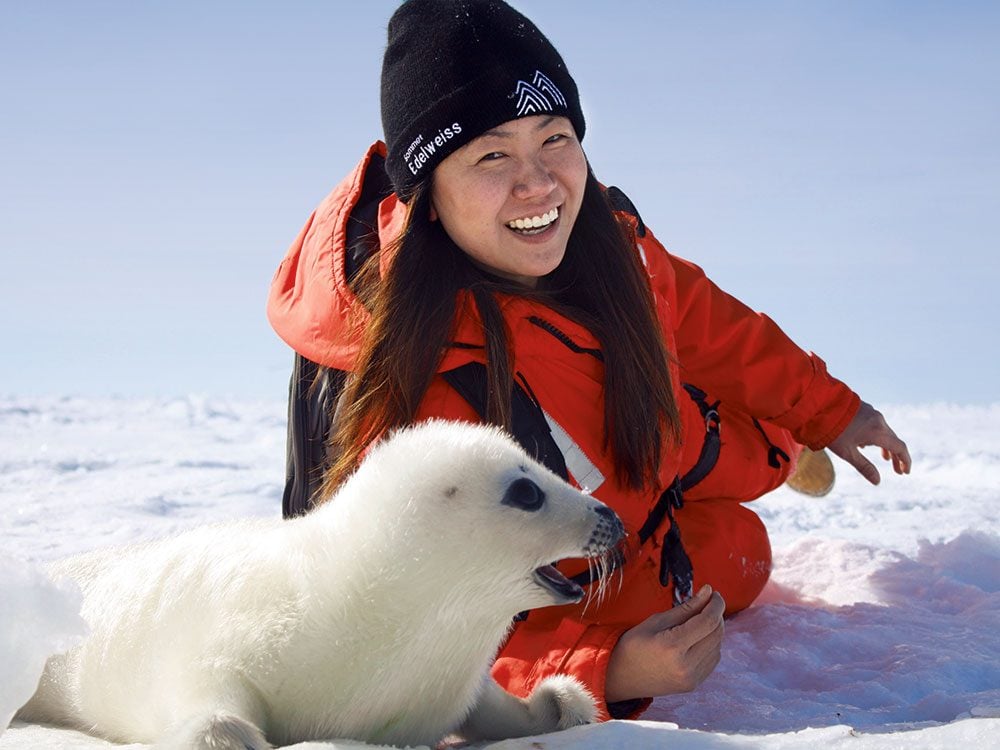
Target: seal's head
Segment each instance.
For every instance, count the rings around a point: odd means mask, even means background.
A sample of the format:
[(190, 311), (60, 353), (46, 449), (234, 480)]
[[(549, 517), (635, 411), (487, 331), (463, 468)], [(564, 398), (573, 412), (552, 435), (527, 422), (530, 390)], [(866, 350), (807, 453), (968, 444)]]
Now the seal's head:
[(616, 514), (604, 504), (570, 485), (533, 459), (500, 428), (441, 420), (430, 420), (396, 432), (376, 445), (356, 472), (326, 506), (351, 515), (349, 523), (361, 533), (392, 547), (394, 558), (408, 580), (425, 575), (468, 593), (490, 590), (489, 599), (514, 614), (525, 609), (580, 601), (585, 590), (551, 565), (564, 558), (587, 558), (605, 566), (625, 531)]

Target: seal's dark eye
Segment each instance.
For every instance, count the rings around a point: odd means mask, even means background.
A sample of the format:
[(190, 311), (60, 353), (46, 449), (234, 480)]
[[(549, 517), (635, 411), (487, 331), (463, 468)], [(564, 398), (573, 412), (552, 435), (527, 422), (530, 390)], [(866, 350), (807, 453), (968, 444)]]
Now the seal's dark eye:
[(536, 511), (544, 504), (545, 495), (541, 488), (530, 479), (521, 477), (515, 480), (509, 485), (504, 495), (502, 503), (527, 511)]

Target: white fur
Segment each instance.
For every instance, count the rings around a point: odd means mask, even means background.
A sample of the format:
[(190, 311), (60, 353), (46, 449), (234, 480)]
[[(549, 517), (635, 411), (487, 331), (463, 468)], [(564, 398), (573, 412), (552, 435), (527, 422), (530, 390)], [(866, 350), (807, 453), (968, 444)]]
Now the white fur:
[[(38, 691), (18, 718), (74, 726), (119, 742), (158, 742), (160, 747), (256, 749), (314, 739), (350, 738), (393, 744), (432, 744), (456, 729), (471, 739), (508, 737), (544, 732), (594, 720), (594, 701), (574, 679), (560, 675), (542, 682), (526, 701), (507, 694), (488, 675), (490, 663), (516, 612), (566, 601), (533, 580), (533, 569), (560, 558), (599, 554), (621, 534), (619, 522), (601, 515), (602, 504), (577, 491), (533, 461), (498, 429), (435, 420), (395, 434), (378, 445), (332, 501), (293, 521), (263, 520), (216, 525), (145, 545), (100, 551), (57, 564), (54, 573), (76, 579), (85, 593), (83, 613), (93, 632), (80, 647), (50, 660)], [(532, 512), (501, 502), (510, 483), (527, 476), (545, 492), (544, 506)]]

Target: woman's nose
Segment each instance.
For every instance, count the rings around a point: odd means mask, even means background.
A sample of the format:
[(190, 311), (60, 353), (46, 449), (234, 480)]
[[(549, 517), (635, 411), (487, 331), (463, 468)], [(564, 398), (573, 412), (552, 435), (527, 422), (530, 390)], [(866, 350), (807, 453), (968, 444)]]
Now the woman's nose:
[(522, 200), (528, 200), (548, 195), (556, 185), (555, 179), (550, 169), (540, 160), (536, 159), (525, 163), (522, 169), (518, 172), (513, 191), (515, 197)]

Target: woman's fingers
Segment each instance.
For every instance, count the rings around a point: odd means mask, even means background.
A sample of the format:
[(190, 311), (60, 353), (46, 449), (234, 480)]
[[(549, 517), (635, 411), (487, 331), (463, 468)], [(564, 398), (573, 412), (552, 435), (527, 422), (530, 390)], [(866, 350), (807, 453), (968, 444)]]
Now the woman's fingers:
[(873, 443), (882, 447), (883, 455), (888, 461), (891, 457), (894, 470), (899, 474), (908, 474), (910, 470), (911, 460), (908, 449), (904, 441), (900, 439), (891, 427), (885, 421), (882, 415), (878, 414), (880, 424), (879, 429), (880, 434), (878, 441)]
[(880, 474), (876, 466), (870, 461), (858, 450), (854, 449), (851, 453), (851, 463), (867, 481), (874, 485), (878, 485), (881, 479)]
[(689, 648), (711, 636), (722, 624), (725, 604), (719, 592), (712, 592), (703, 608), (682, 623), (670, 629), (672, 636), (678, 638), (681, 644)]
[(711, 603), (701, 612), (674, 630), (672, 635), (680, 637), (680, 642), (674, 646), (682, 650), (682, 657), (676, 679), (676, 688), (678, 692), (687, 692), (695, 689), (711, 674), (721, 659), (721, 647), (725, 629), (723, 619), (724, 603), (719, 593), (713, 593)]
[(688, 656), (692, 663), (696, 664), (698, 673), (702, 675), (701, 680), (705, 679), (714, 669), (718, 664), (721, 658), (721, 645), (723, 640), (725, 628), (724, 621), (720, 620), (715, 629), (707, 636), (693, 645), (689, 650)]
[(909, 474), (912, 466), (912, 461), (907, 447), (903, 441), (896, 438), (899, 444), (899, 448), (892, 451), (894, 471), (898, 474)]
[(867, 458), (862, 455), (859, 449), (866, 446), (876, 446), (880, 448), (883, 458), (891, 462), (894, 471), (898, 474), (909, 474), (911, 466), (911, 459), (907, 446), (895, 433), (885, 420), (883, 415), (863, 401), (857, 413), (841, 434), (829, 446), (829, 450), (853, 466), (870, 482), (877, 485), (880, 481), (880, 475), (876, 467)]
[(693, 596), (682, 603), (670, 609), (652, 615), (639, 626), (647, 628), (651, 631), (658, 632), (669, 630), (678, 627), (699, 613), (708, 605), (711, 600), (713, 592), (710, 586), (704, 585)]

